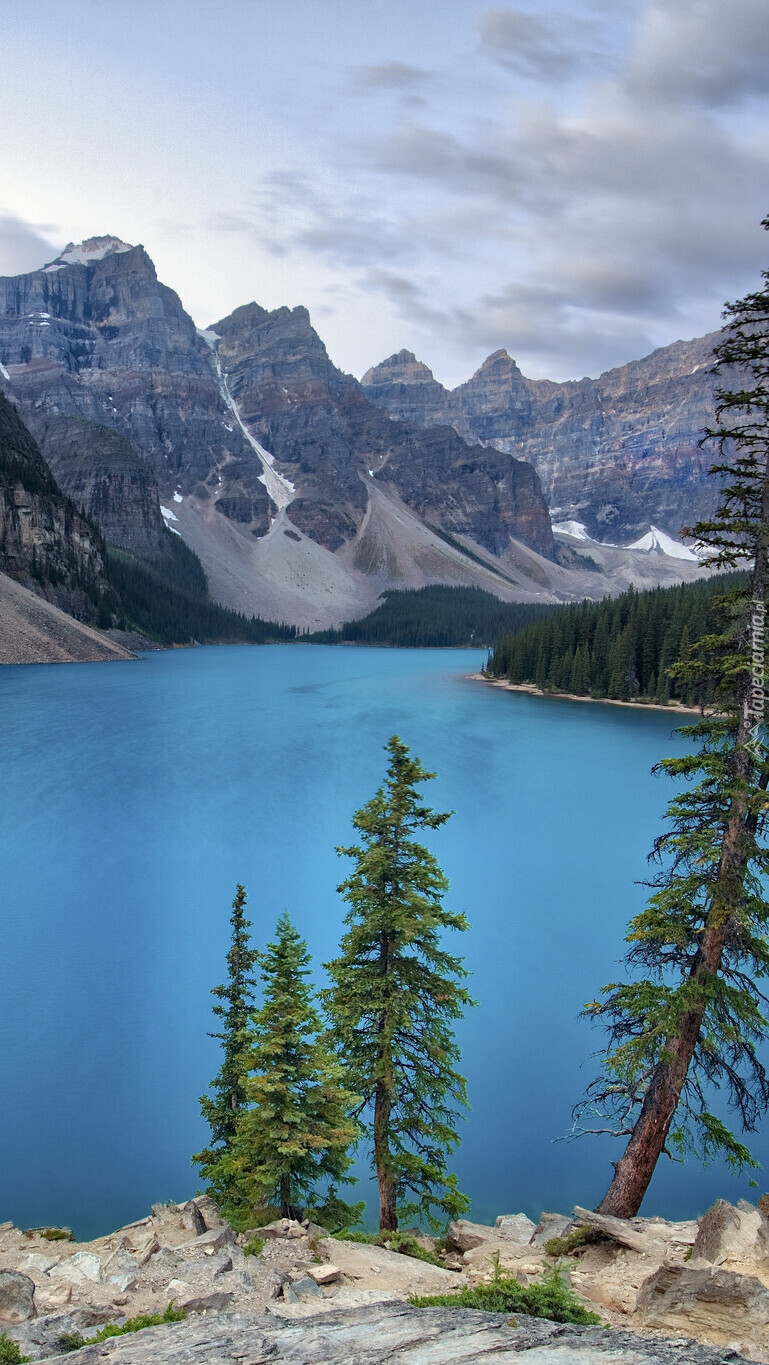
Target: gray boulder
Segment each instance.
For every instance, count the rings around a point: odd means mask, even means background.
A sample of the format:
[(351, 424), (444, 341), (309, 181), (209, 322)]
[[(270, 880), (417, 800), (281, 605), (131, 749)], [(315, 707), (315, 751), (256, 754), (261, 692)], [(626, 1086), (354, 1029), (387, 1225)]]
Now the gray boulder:
[(194, 1260), (185, 1260), (182, 1264), (182, 1272), (184, 1276), (195, 1275), (217, 1276), (231, 1271), (233, 1267), (232, 1255), (227, 1254), (217, 1254)]
[(39, 1253), (31, 1252), (25, 1255), (19, 1266), (20, 1270), (36, 1270), (43, 1274), (49, 1272), (58, 1262), (59, 1258), (46, 1256)]
[(317, 1283), (308, 1275), (304, 1275), (294, 1281), (284, 1284), (283, 1291), (284, 1299), (290, 1303), (296, 1303), (306, 1298), (319, 1295), (321, 1291)]
[(79, 1331), (76, 1322), (70, 1314), (48, 1314), (12, 1328), (7, 1334), (20, 1346), (21, 1354), (33, 1361), (45, 1359), (60, 1352), (62, 1348), (62, 1339)]
[(229, 1249), (235, 1242), (235, 1233), (229, 1225), (225, 1224), (219, 1227), (209, 1230), (191, 1240), (178, 1245), (174, 1249), (185, 1261), (196, 1260), (206, 1257), (211, 1257), (227, 1248)]
[(35, 1316), (35, 1285), (31, 1278), (16, 1269), (0, 1270), (0, 1322), (13, 1324), (23, 1322)]
[(496, 1218), (495, 1225), (497, 1232), (508, 1240), (521, 1244), (529, 1243), (535, 1231), (535, 1225), (524, 1213), (509, 1215), (501, 1215)]
[(225, 1222), (220, 1213), (218, 1206), (209, 1195), (200, 1195), (188, 1202), (193, 1205), (202, 1224), (201, 1232), (223, 1226)]
[(209, 1313), (207, 1312), (225, 1313), (232, 1309), (234, 1298), (233, 1293), (223, 1291), (194, 1295), (188, 1298), (177, 1301), (175, 1306), (180, 1308), (190, 1314)]
[(769, 1318), (769, 1291), (754, 1277), (721, 1270), (662, 1266), (644, 1281), (638, 1291), (636, 1307), (644, 1326), (661, 1331), (701, 1333), (730, 1342), (739, 1340), (742, 1345), (764, 1335)]
[(759, 1209), (742, 1200), (737, 1207), (719, 1198), (700, 1221), (692, 1253), (692, 1260), (716, 1264), (728, 1259), (736, 1260), (761, 1261), (769, 1257), (769, 1221)]
[(481, 1245), (487, 1241), (500, 1239), (503, 1235), (498, 1229), (489, 1227), (488, 1225), (476, 1224), (464, 1219), (459, 1219), (449, 1224), (447, 1235), (447, 1241), (449, 1246), (463, 1253)]
[(95, 1253), (82, 1251), (64, 1259), (53, 1268), (50, 1273), (51, 1277), (60, 1278), (73, 1284), (81, 1284), (86, 1282), (99, 1283), (102, 1278), (102, 1268), (99, 1256)]
[(537, 1247), (543, 1246), (548, 1241), (556, 1237), (564, 1237), (574, 1226), (573, 1219), (557, 1213), (543, 1212), (539, 1222), (530, 1239), (530, 1245)]
[(246, 1234), (249, 1238), (253, 1235), (260, 1236), (263, 1240), (288, 1239), (298, 1239), (306, 1236), (306, 1229), (301, 1223), (295, 1220), (286, 1218), (277, 1220)]

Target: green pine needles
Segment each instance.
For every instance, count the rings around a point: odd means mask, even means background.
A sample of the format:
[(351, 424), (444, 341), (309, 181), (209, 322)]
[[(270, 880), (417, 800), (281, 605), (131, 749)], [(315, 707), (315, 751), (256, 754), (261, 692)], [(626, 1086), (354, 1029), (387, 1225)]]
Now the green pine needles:
[[(356, 868), (338, 890), (351, 907), (339, 957), (328, 965), (332, 986), (320, 993), (332, 1027), (325, 1024), (309, 983), (310, 957), (287, 912), (279, 920), (274, 941), (260, 954), (249, 946), (244, 887), (238, 886), (231, 917), (232, 937), (226, 985), (216, 987), (214, 1011), (221, 1019), (222, 1065), (200, 1107), (211, 1130), (211, 1146), (193, 1158), (230, 1222), (241, 1229), (256, 1226), (278, 1210), (285, 1217), (307, 1216), (334, 1231), (357, 1224), (365, 1204), (348, 1205), (338, 1194), (337, 1185), (350, 1183), (351, 1149), (370, 1129), (380, 1193), (380, 1227), (395, 1232), (399, 1216), (417, 1215), (436, 1228), (470, 1208), (446, 1162), (458, 1142), (455, 1120), (466, 1099), (452, 1026), (470, 1000), (461, 961), (443, 949), (443, 932), (468, 928), (464, 916), (447, 912), (441, 903), (449, 885), (434, 857), (414, 836), (421, 830), (438, 830), (450, 817), (424, 806), (417, 787), (431, 777), (396, 735), (386, 746), (390, 761), (385, 784), (353, 820), (362, 844), (337, 851), (356, 860)], [(256, 1009), (253, 970), (258, 961), (262, 983), (262, 1004)]]
[(460, 961), (442, 947), (443, 932), (468, 928), (465, 916), (447, 911), (441, 903), (449, 885), (435, 858), (414, 836), (423, 830), (437, 830), (451, 817), (424, 806), (418, 787), (432, 776), (395, 735), (385, 747), (390, 759), (385, 783), (352, 820), (362, 842), (337, 851), (355, 861), (355, 869), (338, 889), (350, 906), (340, 956), (326, 966), (333, 984), (323, 995), (352, 1087), (360, 1097), (356, 1113), (367, 1118), (379, 1188), (381, 1230), (397, 1230), (399, 1217), (418, 1216), (436, 1227), (468, 1210), (470, 1201), (458, 1190), (456, 1177), (447, 1171), (447, 1154), (458, 1145), (456, 1123), (459, 1107), (466, 1104), (465, 1081), (456, 1068), (460, 1056), (451, 1026), (471, 1000), (461, 981), (467, 975)]
[(255, 981), (253, 973), (259, 954), (250, 946), (249, 931), (252, 923), (245, 916), (246, 890), (238, 883), (231, 916), (231, 946), (227, 956), (228, 980), (211, 991), (216, 1001), (212, 1011), (222, 1022), (222, 1031), (210, 1035), (222, 1043), (222, 1065), (211, 1086), (211, 1094), (200, 1098), (201, 1111), (211, 1130), (211, 1146), (191, 1158), (198, 1166), (212, 1196), (225, 1208), (231, 1208), (233, 1202), (239, 1202), (229, 1169), (229, 1153), (237, 1131), (239, 1117), (247, 1103), (246, 1082), (252, 1045), (251, 1016), (254, 1004)]
[(278, 922), (275, 942), (270, 943), (260, 962), (263, 985), (263, 1007), (254, 1015), (247, 1090), (249, 1105), (240, 1116), (231, 1154), (231, 1171), (242, 1197), (251, 1208), (276, 1203), (284, 1217), (302, 1216), (304, 1208), (317, 1199), (319, 1190), (334, 1182), (348, 1181), (349, 1149), (359, 1132), (349, 1116), (355, 1097), (344, 1087), (342, 1066), (334, 1058), (308, 984), (309, 954), (286, 912)]

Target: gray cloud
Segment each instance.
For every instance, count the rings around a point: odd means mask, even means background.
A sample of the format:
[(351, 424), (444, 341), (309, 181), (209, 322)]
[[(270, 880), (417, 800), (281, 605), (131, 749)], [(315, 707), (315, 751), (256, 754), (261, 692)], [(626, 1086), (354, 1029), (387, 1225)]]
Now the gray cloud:
[(13, 214), (0, 214), (0, 274), (11, 275), (31, 272), (54, 258), (61, 251), (63, 243), (55, 244), (47, 234), (56, 230), (50, 225), (31, 225)]
[(538, 14), (515, 9), (495, 9), (483, 14), (480, 21), (481, 51), (502, 65), (525, 77), (543, 81), (560, 81), (587, 60), (595, 61), (596, 53), (589, 41), (595, 37), (595, 28), (585, 21), (562, 13), (554, 14), (544, 18)]
[(390, 61), (383, 63), (360, 67), (353, 73), (350, 84), (353, 89), (360, 93), (374, 93), (382, 91), (394, 91), (408, 94), (420, 91), (430, 82), (430, 74), (422, 69), (402, 62)]
[[(236, 224), (276, 253), (298, 251), (337, 267), (351, 288), (382, 299), (404, 322), (403, 342), (433, 364), (436, 351), (454, 368), (500, 346), (510, 350), (529, 373), (560, 378), (597, 372), (662, 344), (717, 327), (723, 301), (756, 286), (767, 253), (762, 229), (769, 169), (769, 26), (763, 22), (766, 0), (644, 0), (640, 12), (628, 7), (622, 50), (614, 27), (610, 69), (606, 34), (596, 32), (623, 0), (585, 0), (580, 19), (508, 8), (488, 10), (481, 19), (482, 60), (468, 53), (458, 81), (444, 71), (431, 74), (431, 111), (390, 102), (368, 122), (347, 119), (344, 132), (329, 133), (337, 178), (283, 172), (265, 180), (253, 209)], [(411, 66), (387, 63), (363, 69), (370, 89), (413, 93), (429, 75)], [(570, 80), (569, 97), (548, 85), (555, 72)], [(489, 58), (512, 74), (489, 81)]]
[(364, 273), (359, 282), (364, 291), (383, 295), (396, 305), (402, 316), (406, 317), (422, 326), (426, 324), (430, 328), (453, 325), (457, 319), (452, 313), (440, 309), (430, 302), (430, 298), (423, 286), (417, 284), (408, 277), (380, 267), (376, 267)]
[(644, 13), (635, 54), (626, 77), (627, 88), (643, 100), (652, 99), (670, 101), (693, 100), (715, 107), (739, 104), (751, 95), (766, 95), (769, 91), (769, 19), (765, 0), (677, 0), (673, 5), (667, 0), (651, 0)]
[(315, 184), (302, 172), (280, 171), (265, 175), (256, 193), (253, 210), (215, 215), (215, 224), (221, 230), (247, 236), (275, 255), (284, 256), (293, 250), (303, 250), (347, 267), (365, 267), (399, 260), (412, 253), (412, 236), (407, 222), (372, 210), (362, 198), (345, 198), (343, 202)]

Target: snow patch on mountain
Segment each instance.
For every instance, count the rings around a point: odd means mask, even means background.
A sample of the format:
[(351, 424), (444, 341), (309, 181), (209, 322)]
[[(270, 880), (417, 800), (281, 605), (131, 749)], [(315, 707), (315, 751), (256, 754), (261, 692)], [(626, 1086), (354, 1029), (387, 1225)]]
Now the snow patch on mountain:
[(552, 528), (554, 534), (566, 535), (574, 539), (596, 543), (588, 533), (585, 525), (577, 521), (572, 520), (568, 520), (563, 522), (553, 523)]
[(244, 422), (237, 404), (230, 391), (217, 349), (217, 344), (221, 337), (212, 329), (197, 329), (197, 333), (209, 348), (215, 369), (221, 396), (233, 416), (245, 438), (258, 456), (264, 472), (259, 477), (259, 481), (263, 483), (271, 499), (279, 511), (288, 506), (295, 496), (295, 485), (274, 469), (274, 457), (253, 436)]
[(118, 254), (133, 250), (133, 246), (114, 236), (100, 236), (87, 239), (78, 244), (69, 243), (61, 254), (52, 262), (43, 267), (44, 271), (49, 272), (60, 269), (68, 265), (78, 264), (89, 265), (111, 254)]
[(628, 549), (643, 551), (649, 553), (660, 553), (673, 558), (694, 562), (699, 562), (699, 557), (692, 550), (658, 528), (651, 526), (649, 532), (627, 547)]
[[(703, 557), (698, 546), (691, 549), (656, 527), (651, 526), (648, 532), (633, 543), (623, 548), (634, 551), (662, 554), (668, 557), (689, 562), (699, 563)], [(588, 532), (584, 524), (574, 520), (567, 520), (560, 522), (554, 522), (552, 527), (554, 534), (567, 536), (575, 540), (609, 548), (622, 548), (603, 541), (596, 541)]]

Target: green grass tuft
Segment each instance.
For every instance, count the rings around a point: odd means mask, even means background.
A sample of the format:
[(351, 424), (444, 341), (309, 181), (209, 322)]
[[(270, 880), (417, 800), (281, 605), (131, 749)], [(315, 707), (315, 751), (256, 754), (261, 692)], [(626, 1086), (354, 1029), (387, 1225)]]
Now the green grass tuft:
[(588, 1227), (582, 1227), (571, 1230), (565, 1237), (555, 1236), (544, 1243), (544, 1250), (547, 1255), (554, 1258), (565, 1256), (580, 1252), (590, 1245), (604, 1240), (600, 1232), (596, 1229)]
[(102, 1342), (114, 1337), (130, 1334), (150, 1327), (183, 1321), (187, 1315), (183, 1309), (175, 1309), (170, 1302), (163, 1314), (147, 1314), (127, 1319), (124, 1324), (108, 1323), (95, 1334), (86, 1340), (80, 1333), (72, 1333), (62, 1337), (59, 1344), (64, 1351), (74, 1351), (84, 1346)]
[(525, 1287), (512, 1278), (498, 1277), (490, 1284), (468, 1288), (455, 1295), (411, 1296), (408, 1301), (418, 1307), (446, 1306), (476, 1309), (488, 1312), (517, 1312), (562, 1323), (574, 1323), (582, 1325), (599, 1325), (600, 1317), (585, 1308), (566, 1284), (556, 1267), (546, 1272), (538, 1283)]
[(429, 1251), (409, 1232), (388, 1232), (370, 1233), (346, 1230), (333, 1234), (336, 1239), (384, 1247), (394, 1252), (415, 1258), (443, 1268), (443, 1262), (436, 1252)]

